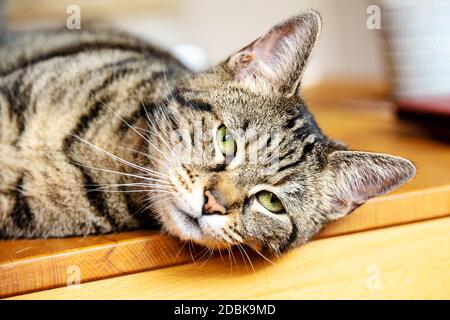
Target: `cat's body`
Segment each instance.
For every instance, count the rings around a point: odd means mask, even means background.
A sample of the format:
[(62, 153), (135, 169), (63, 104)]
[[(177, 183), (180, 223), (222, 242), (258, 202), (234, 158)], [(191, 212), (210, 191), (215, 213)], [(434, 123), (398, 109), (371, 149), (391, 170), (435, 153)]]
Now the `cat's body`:
[(189, 71), (171, 56), (135, 38), (118, 32), (92, 29), (72, 32), (62, 29), (27, 34), (11, 39), (0, 51), (1, 62), (0, 75), (0, 237), (52, 237), (104, 233), (139, 227), (144, 222), (132, 201), (132, 193), (113, 193), (98, 189), (105, 183), (123, 183), (128, 177), (91, 170), (83, 165), (122, 171), (129, 169), (124, 165), (92, 150), (73, 136), (77, 135), (116, 155), (132, 161), (135, 154), (125, 149), (141, 149), (142, 139), (107, 108), (105, 104), (132, 125), (137, 127), (144, 117), (143, 100), (148, 108), (162, 101), (173, 89), (174, 83)]
[(416, 169), (408, 160), (388, 155), (349, 151), (344, 145), (326, 137), (319, 128), (297, 92), (302, 73), (320, 30), (320, 18), (315, 12), (308, 12), (277, 25), (265, 35), (206, 72), (194, 74), (167, 53), (122, 33), (98, 30), (38, 32), (7, 43), (0, 52), (0, 238), (71, 236), (110, 232), (147, 226), (155, 217), (171, 235), (213, 248), (244, 244), (260, 250), (279, 252), (307, 241), (328, 222), (343, 216), (372, 197), (389, 191), (412, 177)]

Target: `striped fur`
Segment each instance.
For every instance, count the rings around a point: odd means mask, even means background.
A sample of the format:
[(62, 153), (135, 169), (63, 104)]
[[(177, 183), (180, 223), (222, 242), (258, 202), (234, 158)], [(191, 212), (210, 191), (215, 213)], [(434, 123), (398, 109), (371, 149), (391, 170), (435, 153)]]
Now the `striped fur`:
[[(48, 30), (11, 37), (0, 51), (0, 238), (56, 237), (105, 233), (151, 226), (157, 221), (165, 231), (184, 240), (193, 241), (211, 248), (247, 245), (256, 250), (282, 251), (305, 242), (330, 221), (344, 216), (370, 198), (389, 191), (414, 176), (414, 167), (408, 160), (388, 155), (349, 151), (344, 145), (325, 136), (297, 92), (304, 67), (320, 31), (320, 18), (315, 12), (308, 12), (278, 24), (265, 35), (206, 72), (194, 74), (165, 52), (129, 35), (117, 31), (92, 28), (80, 31)], [(216, 132), (220, 126), (226, 126), (238, 146), (233, 157), (225, 157), (217, 147)], [(286, 210), (281, 215), (270, 212), (257, 201), (257, 193), (263, 190), (275, 193)], [(227, 214), (202, 214), (206, 190), (212, 190)]]
[(0, 136), (0, 229), (3, 237), (52, 237), (110, 232), (139, 227), (142, 221), (128, 211), (126, 195), (122, 194), (109, 194), (96, 190), (101, 183), (121, 183), (122, 177), (95, 171), (84, 166), (101, 167), (124, 172), (123, 167), (91, 150), (73, 136), (80, 136), (111, 152), (129, 159), (134, 157), (115, 147), (122, 146), (139, 149), (142, 142), (118, 119), (106, 108), (105, 104), (134, 126), (145, 117), (140, 97), (159, 99), (167, 94), (174, 83), (170, 80), (166, 83), (164, 74), (174, 79), (188, 71), (166, 53), (130, 36), (113, 31), (92, 29), (87, 31), (73, 32), (62, 30), (52, 30), (22, 35), (12, 39), (1, 49), (0, 86), (1, 127)]

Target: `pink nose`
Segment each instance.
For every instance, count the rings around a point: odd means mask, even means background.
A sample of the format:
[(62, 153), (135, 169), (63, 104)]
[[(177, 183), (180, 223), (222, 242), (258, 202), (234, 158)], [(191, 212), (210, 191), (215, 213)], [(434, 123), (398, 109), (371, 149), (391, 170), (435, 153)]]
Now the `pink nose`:
[(217, 201), (213, 194), (208, 190), (206, 190), (205, 193), (206, 200), (203, 206), (203, 214), (221, 214), (223, 215), (227, 213), (227, 209), (224, 206), (217, 202)]

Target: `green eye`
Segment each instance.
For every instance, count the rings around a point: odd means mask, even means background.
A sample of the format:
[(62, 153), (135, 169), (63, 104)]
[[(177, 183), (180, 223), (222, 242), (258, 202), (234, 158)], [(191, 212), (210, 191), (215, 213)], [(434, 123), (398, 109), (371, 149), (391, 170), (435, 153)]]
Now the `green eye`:
[(274, 213), (281, 213), (285, 212), (285, 209), (283, 205), (279, 199), (276, 195), (270, 192), (266, 191), (262, 191), (258, 193), (257, 194), (257, 198), (260, 203), (268, 210)]
[(220, 150), (225, 156), (229, 156), (233, 157), (235, 155), (236, 151), (236, 144), (235, 140), (233, 136), (224, 125), (222, 125), (218, 128), (216, 136), (218, 145)]

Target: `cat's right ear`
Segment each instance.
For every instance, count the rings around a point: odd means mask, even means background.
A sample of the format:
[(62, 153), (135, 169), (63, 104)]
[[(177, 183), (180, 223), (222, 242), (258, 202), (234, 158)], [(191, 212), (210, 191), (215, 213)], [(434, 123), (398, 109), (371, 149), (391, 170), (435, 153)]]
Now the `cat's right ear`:
[(322, 195), (328, 199), (324, 202), (329, 204), (328, 213), (329, 220), (335, 220), (348, 214), (371, 198), (384, 194), (394, 189), (412, 178), (415, 174), (416, 170), (414, 164), (408, 160), (400, 157), (384, 154), (355, 151), (335, 151), (328, 156), (327, 168), (324, 173), (324, 181), (326, 190)]
[(313, 11), (309, 11), (289, 19), (275, 26), (271, 29), (263, 36), (259, 38), (252, 43), (231, 56), (225, 63), (232, 74), (234, 79), (250, 89), (257, 91), (274, 91), (284, 94), (288, 96), (296, 94), (304, 68), (320, 32), (321, 26), (321, 20), (319, 15)]

